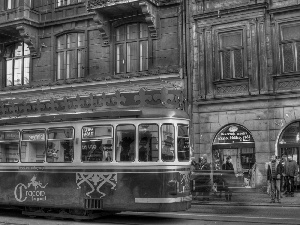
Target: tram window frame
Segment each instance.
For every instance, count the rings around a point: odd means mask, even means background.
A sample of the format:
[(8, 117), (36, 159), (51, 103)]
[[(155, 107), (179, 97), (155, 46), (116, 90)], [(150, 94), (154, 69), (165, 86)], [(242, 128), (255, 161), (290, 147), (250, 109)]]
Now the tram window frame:
[[(136, 158), (136, 149), (137, 133), (137, 129), (136, 125), (132, 124), (119, 124), (116, 126), (115, 137), (116, 141), (115, 142), (115, 160), (122, 163), (125, 162), (134, 162)], [(120, 148), (125, 148), (119, 143), (123, 142), (123, 139), (127, 137), (121, 137), (122, 141), (119, 141), (118, 133), (118, 127), (122, 127), (120, 126), (133, 126), (134, 128), (134, 140), (132, 141), (128, 140), (129, 143), (130, 141), (129, 145), (127, 143), (126, 145), (129, 146), (128, 153), (127, 156), (128, 156), (128, 160), (121, 160), (123, 156), (123, 159), (126, 158), (126, 153), (125, 151)], [(134, 147), (133, 151), (131, 149), (132, 145)], [(125, 153), (125, 154), (122, 155), (123, 150)], [(132, 153), (132, 151), (133, 152), (133, 156)], [(129, 137), (130, 139), (130, 136)], [(133, 160), (130, 160), (131, 159)]]
[[(179, 162), (185, 162), (190, 160), (191, 153), (190, 150), (190, 136), (189, 125), (183, 124), (177, 124), (177, 157)], [(186, 139), (188, 139), (188, 150), (186, 150), (180, 151), (179, 146), (180, 146), (179, 141), (180, 139), (178, 138), (181, 138), (181, 140)], [(179, 127), (182, 127), (180, 126), (187, 127), (187, 137), (185, 136), (179, 136)], [(181, 152), (184, 152), (185, 154), (188, 153), (188, 157), (184, 157), (184, 159), (182, 160), (179, 153)], [(187, 142), (182, 143), (184, 144)], [(183, 148), (185, 148), (184, 145)]]
[[(87, 125), (82, 127), (81, 130), (81, 161), (85, 163), (96, 162), (106, 163), (110, 163), (113, 161), (114, 149), (114, 129), (113, 125), (109, 124), (103, 124), (99, 125)], [(90, 140), (92, 140), (94, 142), (101, 140), (101, 146), (104, 139), (111, 139), (111, 143), (109, 144), (108, 143), (107, 141), (104, 145), (111, 145), (111, 150), (108, 150), (102, 147), (103, 148), (102, 153), (102, 159), (100, 160), (90, 160), (92, 161), (87, 160), (83, 160), (84, 154), (83, 156), (83, 152), (82, 145), (83, 147), (83, 142), (87, 142)], [(91, 128), (96, 127), (108, 127), (111, 129), (110, 134), (111, 132), (111, 136), (105, 136), (93, 137), (85, 138), (83, 134), (83, 129), (87, 127)], [(103, 156), (103, 152), (106, 152), (106, 159), (104, 160)], [(92, 148), (90, 151), (93, 150)]]
[[(4, 131), (0, 131), (0, 163), (17, 163), (20, 162), (20, 131), (18, 130), (2, 130)], [(17, 143), (17, 147), (15, 155), (17, 157), (13, 158), (8, 158), (7, 156), (5, 162), (2, 161), (3, 157), (3, 153), (1, 152), (6, 149), (3, 149), (2, 148), (2, 144), (8, 144), (8, 147), (11, 147), (11, 143)], [(14, 133), (17, 132), (18, 134), (18, 139), (5, 139), (5, 133)], [(14, 161), (8, 161), (7, 159), (11, 159)], [(7, 155), (8, 154), (6, 151), (5, 154), (6, 157)], [(8, 152), (10, 150), (9, 148)], [(4, 137), (3, 139), (1, 138)], [(3, 133), (3, 137), (2, 135)], [(11, 154), (10, 152), (9, 154)]]
[[(140, 123), (138, 127), (138, 139), (137, 137), (138, 145), (138, 158), (139, 162), (155, 162), (159, 161), (159, 139), (160, 141), (159, 134), (159, 125), (155, 123)], [(151, 125), (156, 126), (158, 130), (153, 131), (149, 131), (148, 129)], [(144, 151), (146, 159), (147, 160), (142, 160), (141, 156)], [(152, 136), (152, 133), (157, 133), (157, 136), (155, 137)], [(153, 153), (156, 152), (157, 150), (157, 156), (155, 157)], [(153, 161), (154, 158), (157, 158), (157, 161)], [(144, 134), (145, 135), (141, 135), (141, 130)], [(152, 149), (155, 148), (155, 147), (156, 144), (156, 149)], [(148, 127), (145, 127), (146, 124)], [(146, 134), (146, 133), (150, 133), (151, 134)]]
[[(20, 148), (20, 159), (22, 163), (45, 163), (46, 159), (46, 152), (47, 136), (46, 129), (38, 128), (34, 128), (36, 129), (25, 129), (21, 131)], [(37, 151), (34, 153), (36, 154), (35, 161), (28, 161), (22, 160), (22, 148), (23, 146), (28, 147), (28, 145), (30, 142), (34, 142), (35, 140), (24, 140), (23, 138), (24, 133), (28, 132), (29, 131), (36, 131), (36, 135), (42, 134), (43, 132), (44, 136), (44, 140), (38, 141), (35, 142), (37, 142), (44, 143), (44, 147), (43, 154), (41, 155), (37, 155)], [(27, 155), (27, 152), (31, 149), (26, 150), (25, 148), (25, 152)], [(25, 144), (26, 142), (26, 145), (22, 145)]]
[[(161, 160), (164, 162), (174, 162), (176, 157), (177, 152), (176, 149), (175, 142), (175, 138), (176, 134), (175, 125), (171, 123), (165, 123), (161, 125), (161, 130), (160, 128), (161, 134)], [(164, 134), (163, 127), (168, 125), (173, 127), (173, 137), (166, 135), (166, 138), (164, 138)], [(169, 154), (164, 154), (162, 153), (165, 152), (167, 153), (169, 151), (171, 154), (172, 152), (173, 157), (172, 159), (164, 158), (164, 155), (166, 156), (165, 157), (172, 156)], [(170, 149), (173, 147), (173, 150)], [(168, 133), (170, 133), (169, 131)], [(170, 144), (171, 143), (173, 144)], [(165, 147), (167, 148), (164, 148)]]
[[(75, 131), (74, 127), (52, 127), (47, 129), (47, 136), (46, 141), (47, 139), (46, 154), (46, 162), (49, 163), (72, 163), (74, 159), (74, 145), (75, 135)], [(53, 138), (49, 138), (49, 132), (53, 130), (64, 130), (65, 135), (67, 136), (65, 131), (68, 130), (72, 130), (71, 138), (70, 136), (68, 139), (68, 137), (60, 139)], [(69, 155), (70, 160), (69, 161), (65, 161), (66, 155), (66, 150), (62, 144), (63, 142), (68, 143), (64, 141), (70, 141), (69, 144), (72, 143), (71, 147), (72, 151), (73, 152), (69, 152), (70, 157)], [(62, 158), (63, 156), (63, 161), (57, 161), (57, 160), (62, 157), (58, 157), (59, 153), (60, 155), (62, 151), (61, 151), (63, 148), (63, 153)], [(59, 149), (56, 149), (57, 147), (56, 144), (59, 144)], [(53, 147), (55, 147), (56, 145), (56, 148)], [(50, 145), (51, 143), (51, 147)]]

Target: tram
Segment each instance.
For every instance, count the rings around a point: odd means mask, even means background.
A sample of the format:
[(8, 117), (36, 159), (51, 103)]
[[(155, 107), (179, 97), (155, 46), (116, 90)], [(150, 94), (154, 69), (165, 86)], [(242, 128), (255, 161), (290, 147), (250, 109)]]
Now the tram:
[(122, 109), (96, 112), (67, 114), (62, 117), (58, 115), (42, 115), (37, 118), (33, 117), (19, 118), (8, 118), (0, 121), (0, 205), (20, 207), (25, 215), (85, 219), (95, 218), (103, 215), (125, 211), (181, 211), (190, 208), (191, 203), (190, 174), (189, 118), (183, 110), (152, 107), (144, 107), (136, 109)]

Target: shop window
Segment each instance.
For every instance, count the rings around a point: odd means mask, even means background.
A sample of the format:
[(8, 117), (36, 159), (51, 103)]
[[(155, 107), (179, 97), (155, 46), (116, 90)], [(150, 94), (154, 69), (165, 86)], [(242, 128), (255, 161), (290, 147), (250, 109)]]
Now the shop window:
[(24, 85), (29, 84), (29, 79), (30, 57), (30, 52), (29, 48), (27, 44), (23, 42), (20, 42), (13, 44), (6, 47), (4, 56), (6, 60), (6, 85), (7, 87), (12, 86)]
[(143, 23), (132, 23), (134, 24), (129, 24), (121, 26), (116, 28), (116, 47), (115, 45), (116, 51), (116, 73), (135, 72), (140, 71), (144, 71), (148, 70), (148, 46), (149, 42), (148, 40), (149, 36), (148, 31), (148, 26)]
[(112, 161), (113, 151), (113, 127), (109, 125), (107, 126), (86, 126), (82, 128), (82, 141), (81, 145), (82, 157), (82, 161), (85, 162), (95, 161), (102, 162), (110, 162)]
[(189, 161), (190, 159), (190, 152), (189, 135), (189, 127), (185, 125), (179, 125), (178, 128), (177, 146), (178, 152), (178, 160), (181, 161)]
[(133, 161), (135, 160), (136, 150), (135, 144), (136, 140), (136, 130), (134, 125), (118, 125), (116, 129), (116, 161)]
[(243, 67), (244, 67), (243, 62), (244, 54), (243, 39), (243, 35), (242, 31), (236, 31), (234, 32), (220, 33), (219, 36), (219, 48), (220, 70), (220, 79), (240, 78), (244, 77)]
[(85, 64), (86, 48), (85, 33), (69, 33), (59, 36), (57, 39), (57, 80), (74, 79), (84, 77), (85, 71)]
[(37, 129), (39, 130), (24, 130), (22, 131), (21, 140), (21, 161), (24, 162), (45, 162), (46, 144), (46, 135), (45, 130), (40, 129), (42, 130)]
[(283, 71), (284, 73), (293, 72), (299, 72), (300, 70), (300, 24), (296, 24), (296, 25), (285, 26), (281, 27), (281, 47), (282, 63)]
[(56, 0), (57, 6), (58, 7), (70, 5), (82, 2), (85, 2), (85, 0)]
[(139, 145), (138, 155), (139, 161), (143, 162), (147, 162), (152, 161), (154, 162), (158, 161), (159, 157), (158, 144), (159, 136), (158, 138), (159, 128), (157, 124), (142, 124), (140, 125), (139, 126)]
[(161, 126), (162, 134), (162, 152), (161, 150), (162, 157), (161, 157), (163, 161), (174, 161), (175, 157), (175, 147), (174, 143), (175, 137), (175, 130), (174, 125), (170, 124), (165, 124)]
[(48, 129), (47, 134), (48, 135), (47, 146), (46, 158), (47, 162), (71, 162), (73, 161), (74, 149), (74, 129), (72, 128), (50, 128), (52, 129)]
[(0, 162), (3, 163), (3, 162), (10, 163), (12, 162), (13, 163), (19, 162), (19, 142), (20, 138), (19, 131), (1, 131), (0, 134)]

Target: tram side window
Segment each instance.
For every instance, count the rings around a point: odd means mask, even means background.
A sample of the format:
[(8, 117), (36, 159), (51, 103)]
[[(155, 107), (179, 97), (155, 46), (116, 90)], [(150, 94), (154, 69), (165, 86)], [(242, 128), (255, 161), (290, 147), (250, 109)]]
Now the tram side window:
[(143, 124), (139, 125), (139, 144), (138, 155), (139, 161), (144, 162), (152, 161), (154, 162), (158, 161), (159, 157), (158, 144), (158, 138), (159, 128), (157, 124)]
[(190, 152), (189, 135), (189, 127), (185, 125), (179, 125), (178, 128), (177, 146), (178, 152), (178, 160), (181, 161), (189, 161), (190, 157)]
[(118, 125), (116, 131), (116, 161), (134, 161), (135, 159), (135, 145), (136, 137), (135, 133), (136, 133), (134, 125)]
[(175, 157), (175, 148), (174, 144), (175, 136), (175, 130), (174, 125), (170, 124), (166, 124), (162, 125), (162, 160), (165, 161), (174, 161)]
[(46, 158), (47, 162), (71, 162), (73, 161), (74, 149), (74, 129), (72, 128), (49, 128), (47, 132), (48, 138), (47, 147)]
[(20, 139), (19, 135), (19, 131), (1, 131), (0, 134), (0, 162), (18, 162), (19, 160), (19, 139)]
[(103, 126), (105, 125), (101, 126), (86, 126), (82, 128), (82, 144), (81, 142), (82, 160), (83, 162), (94, 161), (106, 162), (110, 162), (112, 161), (113, 151), (113, 127), (110, 125)]
[(37, 130), (24, 130), (22, 131), (21, 150), (21, 161), (24, 162), (45, 162), (46, 143), (46, 139), (45, 130), (39, 129), (35, 129)]

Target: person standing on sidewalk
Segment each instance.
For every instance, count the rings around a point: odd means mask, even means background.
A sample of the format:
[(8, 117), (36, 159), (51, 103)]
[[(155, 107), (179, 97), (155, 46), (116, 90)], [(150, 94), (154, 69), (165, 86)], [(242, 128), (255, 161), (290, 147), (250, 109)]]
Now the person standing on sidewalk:
[(284, 171), (282, 164), (278, 164), (280, 163), (276, 160), (276, 156), (274, 155), (271, 156), (271, 161), (268, 166), (267, 173), (267, 180), (270, 182), (271, 186), (271, 203), (275, 203), (275, 199), (277, 196), (277, 200), (279, 204), (280, 202), (280, 196), (281, 198), (280, 189), (281, 178)]
[(288, 155), (288, 159), (285, 164), (284, 171), (285, 174), (287, 178), (287, 189), (286, 196), (287, 198), (290, 194), (291, 197), (294, 197), (294, 183), (295, 177), (297, 177), (298, 170), (298, 166), (295, 160), (293, 160), (292, 155)]
[(210, 178), (211, 168), (210, 164), (207, 159), (208, 158), (206, 154), (204, 154), (200, 163), (200, 170), (204, 171), (203, 172), (202, 179), (202, 186), (201, 191), (203, 194), (203, 200), (205, 201), (209, 201), (209, 196), (211, 187), (210, 182)]
[[(281, 192), (284, 192), (285, 195), (287, 191), (287, 178), (285, 173), (283, 173), (283, 176), (281, 182)], [(285, 166), (287, 159), (287, 155), (282, 155), (282, 157), (281, 162), (284, 168), (285, 168)]]
[(230, 189), (229, 190), (229, 186), (230, 182), (232, 184), (233, 179), (231, 178), (235, 178), (234, 172), (234, 168), (232, 163), (231, 160), (231, 156), (227, 156), (226, 158), (226, 162), (222, 165), (223, 174), (224, 179), (223, 186), (225, 192), (225, 196), (226, 200), (227, 200), (231, 201), (232, 193)]

